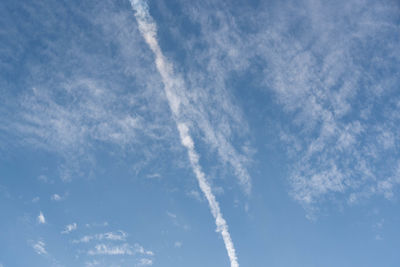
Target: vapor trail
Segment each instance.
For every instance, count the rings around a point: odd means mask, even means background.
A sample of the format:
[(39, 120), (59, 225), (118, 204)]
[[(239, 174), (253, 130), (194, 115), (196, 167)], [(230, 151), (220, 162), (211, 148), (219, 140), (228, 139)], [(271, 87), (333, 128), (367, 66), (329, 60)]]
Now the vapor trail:
[(200, 188), (204, 194), (208, 202), (209, 206), (217, 227), (217, 232), (221, 233), (230, 261), (231, 267), (239, 267), (235, 250), (230, 234), (228, 230), (228, 226), (222, 214), (218, 203), (205, 176), (199, 163), (199, 156), (195, 149), (193, 140), (189, 132), (189, 128), (181, 115), (180, 109), (180, 105), (188, 103), (183, 82), (180, 78), (174, 75), (172, 66), (164, 56), (159, 46), (157, 39), (156, 24), (149, 13), (147, 3), (142, 0), (130, 0), (132, 7), (135, 11), (135, 16), (138, 23), (140, 32), (154, 54), (157, 69), (161, 75), (164, 86), (164, 90), (176, 124), (180, 135), (180, 140), (182, 144), (187, 150), (191, 165), (198, 182)]

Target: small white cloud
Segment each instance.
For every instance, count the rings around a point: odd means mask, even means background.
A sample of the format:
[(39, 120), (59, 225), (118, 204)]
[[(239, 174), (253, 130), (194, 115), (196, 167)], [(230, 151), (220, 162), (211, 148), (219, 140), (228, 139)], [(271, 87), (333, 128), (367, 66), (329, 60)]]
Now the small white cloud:
[(38, 214), (37, 220), (39, 224), (45, 224), (46, 222), (46, 220), (42, 212), (40, 210), (39, 216)]
[(94, 236), (85, 236), (83, 237), (78, 240), (74, 240), (71, 242), (76, 243), (87, 243), (94, 239)]
[(37, 178), (38, 180), (45, 183), (49, 182), (49, 180), (47, 176), (43, 175), (39, 175)]
[(92, 235), (83, 236), (83, 237), (78, 240), (74, 240), (71, 242), (76, 243), (87, 243), (93, 240), (97, 240), (99, 241), (103, 240), (120, 241), (125, 241), (128, 234), (125, 232), (121, 230), (114, 232), (110, 232)]
[[(36, 203), (41, 199), (39, 197), (35, 197), (32, 199), (32, 203)], [(0, 266), (1, 267), (1, 264)]]
[(177, 215), (168, 211), (166, 212), (169, 217), (175, 219), (177, 218)]
[(44, 255), (48, 253), (47, 252), (45, 248), (45, 243), (43, 241), (39, 241), (35, 243), (32, 246), (36, 253), (40, 255)]
[(154, 252), (153, 252), (149, 250), (145, 250), (141, 245), (137, 244), (135, 244), (135, 253), (141, 254), (145, 255), (154, 256)]
[(90, 223), (92, 224), (88, 223), (84, 225), (88, 228), (95, 227), (105, 227), (109, 225), (110, 224), (106, 221), (102, 223)]
[(375, 224), (375, 228), (380, 229), (382, 229), (384, 225), (384, 219), (381, 219), (380, 221)]
[(114, 246), (103, 244), (97, 244), (94, 249), (88, 251), (88, 255), (92, 255), (90, 256), (97, 255), (134, 255), (134, 251), (133, 251), (131, 246), (130, 245), (125, 243), (119, 246)]
[(139, 266), (149, 266), (153, 265), (153, 260), (151, 259), (143, 258), (139, 260)]
[(180, 241), (176, 241), (174, 244), (175, 247), (178, 248), (182, 247), (182, 242)]
[(158, 173), (154, 173), (152, 174), (148, 174), (146, 177), (149, 179), (159, 179), (163, 177)]
[(77, 224), (75, 223), (71, 223), (73, 224), (66, 225), (64, 230), (60, 233), (64, 234), (67, 234), (77, 229)]
[(188, 196), (200, 202), (203, 202), (204, 200), (204, 198), (202, 196), (199, 191), (195, 190), (190, 190), (192, 191), (187, 192), (187, 196)]
[(118, 241), (124, 241), (126, 240), (127, 234), (126, 232), (119, 230), (121, 231), (114, 232), (110, 232), (103, 234), (98, 237), (99, 240), (104, 239)]
[(61, 196), (57, 194), (53, 194), (51, 197), (51, 200), (55, 201), (59, 201), (63, 199), (62, 198)]

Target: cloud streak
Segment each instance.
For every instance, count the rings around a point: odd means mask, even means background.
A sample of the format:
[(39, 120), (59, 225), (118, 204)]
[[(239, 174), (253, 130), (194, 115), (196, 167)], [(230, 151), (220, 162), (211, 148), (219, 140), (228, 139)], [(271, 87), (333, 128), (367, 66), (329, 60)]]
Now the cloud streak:
[(197, 179), (198, 183), (208, 202), (209, 206), (217, 227), (217, 231), (222, 235), (231, 265), (231, 267), (237, 267), (239, 266), (233, 242), (230, 235), (227, 224), (223, 216), (218, 203), (215, 197), (203, 171), (199, 163), (199, 156), (195, 149), (194, 143), (189, 131), (189, 124), (180, 111), (182, 105), (188, 105), (189, 100), (185, 93), (183, 80), (173, 74), (173, 67), (164, 56), (160, 48), (157, 40), (156, 25), (154, 21), (149, 13), (146, 1), (130, 0), (132, 7), (135, 11), (135, 16), (139, 25), (139, 29), (143, 37), (155, 56), (155, 61), (157, 69), (161, 75), (164, 86), (164, 91), (166, 96), (179, 132), (181, 143), (187, 150), (192, 169)]
[(73, 240), (72, 242), (75, 243), (87, 243), (93, 240), (97, 240), (99, 241), (103, 240), (116, 241), (126, 241), (126, 239), (128, 235), (127, 233), (121, 230), (118, 230), (120, 231), (103, 233), (92, 235), (86, 235), (81, 238), (77, 240)]

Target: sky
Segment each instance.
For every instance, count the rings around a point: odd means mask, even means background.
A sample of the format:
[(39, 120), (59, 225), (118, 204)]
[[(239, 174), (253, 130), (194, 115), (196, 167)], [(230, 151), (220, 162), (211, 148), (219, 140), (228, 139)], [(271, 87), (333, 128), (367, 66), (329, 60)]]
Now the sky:
[(213, 0), (195, 1), (173, 0), (115, 0), (93, 1), (62, 0), (22, 1), (2, 0), (0, 7), (0, 267), (66, 267), (70, 266), (127, 267), (150, 266), (177, 267), (239, 267), (347, 267), (399, 266), (400, 262), (400, 152), (400, 3), (395, 0), (341, 0), (333, 1), (311, 0)]

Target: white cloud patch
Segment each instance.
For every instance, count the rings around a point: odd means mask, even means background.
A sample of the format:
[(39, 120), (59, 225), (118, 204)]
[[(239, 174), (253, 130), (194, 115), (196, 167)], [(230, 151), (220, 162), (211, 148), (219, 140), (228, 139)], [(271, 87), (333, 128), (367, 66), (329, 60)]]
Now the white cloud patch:
[(138, 265), (141, 266), (149, 266), (153, 265), (153, 260), (151, 259), (146, 258), (142, 258), (141, 260), (140, 258)]
[[(91, 258), (85, 262), (86, 266), (106, 266), (104, 265), (110, 266), (111, 263), (116, 263), (116, 259), (129, 262), (135, 262), (141, 258), (147, 258), (152, 259), (156, 256), (153, 251), (146, 249), (141, 245), (137, 243), (131, 243), (126, 232), (121, 230), (117, 231), (88, 235), (86, 235), (78, 239), (70, 241), (76, 248), (78, 253), (84, 253)], [(98, 226), (103, 226), (103, 224), (95, 224)]]
[(71, 232), (76, 230), (78, 226), (77, 227), (77, 223), (74, 223), (66, 225), (64, 230), (60, 233), (65, 234), (69, 234)]
[(85, 262), (85, 266), (88, 267), (99, 266), (101, 263), (99, 261), (95, 260), (91, 261), (89, 261)]
[(143, 255), (154, 256), (154, 252), (149, 250), (144, 249), (144, 247), (138, 244), (135, 244), (134, 247), (135, 253), (141, 254)]
[(163, 177), (158, 173), (151, 173), (153, 174), (148, 174), (146, 177), (146, 178), (151, 179), (160, 179)]
[(173, 219), (176, 219), (177, 217), (177, 215), (168, 211), (166, 213), (168, 216), (169, 217)]
[[(132, 112), (127, 114), (125, 108), (129, 105), (136, 106), (130, 103), (131, 96), (126, 96), (122, 101), (114, 91), (105, 88), (96, 81), (88, 79), (84, 79), (61, 85), (57, 93), (66, 97), (67, 102), (61, 104), (55, 91), (45, 89), (34, 88), (31, 93), (26, 95), (22, 104), (26, 113), (21, 114), (23, 118), (12, 124), (16, 131), (34, 145), (59, 153), (69, 160), (70, 166), (64, 167), (63, 177), (67, 181), (75, 171), (79, 174), (81, 164), (77, 161), (70, 161), (74, 158), (88, 152), (87, 145), (94, 140), (115, 144), (122, 147), (136, 141), (136, 133), (144, 129), (146, 123), (141, 116)], [(48, 181), (47, 176), (40, 176), (42, 181)], [(54, 201), (59, 197), (54, 196)], [(149, 130), (153, 127), (148, 126)]]
[(174, 243), (174, 247), (179, 248), (181, 248), (183, 244), (181, 241), (177, 241)]
[(43, 241), (37, 241), (37, 242), (32, 244), (32, 247), (37, 254), (41, 255), (45, 255), (47, 254), (46, 247), (45, 249), (46, 245)]
[(37, 216), (37, 220), (39, 224), (45, 224), (46, 222), (46, 220), (44, 214), (40, 211), (39, 215)]
[(73, 243), (86, 243), (90, 242), (94, 240), (100, 241), (104, 240), (117, 241), (126, 241), (126, 239), (128, 235), (127, 233), (121, 230), (118, 231), (102, 233), (93, 235), (87, 235), (77, 240), (73, 240)]
[(95, 245), (94, 249), (92, 249), (88, 251), (88, 255), (94, 256), (97, 255), (123, 255), (132, 256), (138, 254), (145, 255), (154, 256), (154, 252), (146, 250), (141, 246), (137, 244), (133, 246), (129, 245), (131, 244), (126, 243), (119, 245), (113, 245), (101, 243), (102, 244), (99, 244)]
[(45, 175), (39, 175), (37, 178), (38, 180), (44, 183), (48, 183), (52, 181)]
[(98, 222), (92, 223), (87, 223), (86, 222), (85, 227), (89, 228), (96, 227), (104, 227), (109, 226), (109, 224), (106, 220), (105, 222), (99, 223)]
[(197, 190), (191, 190), (185, 194), (188, 194), (186, 195), (200, 202), (203, 202), (204, 200), (200, 194)]
[(98, 244), (97, 244), (94, 249), (88, 251), (88, 255), (132, 255), (135, 253), (134, 252), (129, 244), (123, 244), (118, 246), (114, 245)]
[(74, 243), (87, 243), (93, 241), (93, 240), (96, 241), (108, 240), (113, 241), (126, 241), (126, 239), (128, 235), (127, 233), (121, 230), (117, 230), (119, 231), (103, 233), (99, 234), (91, 235), (85, 235), (79, 239), (71, 241)]
[(56, 201), (60, 201), (64, 198), (62, 197), (61, 196), (57, 194), (53, 194), (51, 197), (51, 200)]

